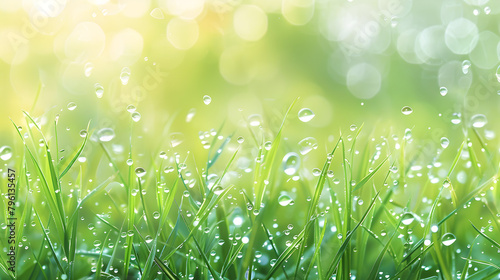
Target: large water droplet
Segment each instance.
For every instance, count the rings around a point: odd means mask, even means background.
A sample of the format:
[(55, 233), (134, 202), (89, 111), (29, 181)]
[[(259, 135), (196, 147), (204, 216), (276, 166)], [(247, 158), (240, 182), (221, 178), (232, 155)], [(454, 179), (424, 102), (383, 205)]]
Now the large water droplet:
[(404, 115), (408, 115), (412, 113), (413, 111), (413, 109), (412, 108), (408, 106), (404, 106), (401, 110), (401, 111)]
[(145, 169), (141, 167), (137, 167), (135, 170), (135, 173), (137, 177), (144, 177), (142, 176), (146, 175), (146, 171)]
[(5, 160), (3, 161), (9, 160), (12, 156), (12, 148), (8, 146), (2, 146), (0, 149), (0, 159)]
[(443, 149), (444, 147), (444, 149), (448, 147), (449, 143), (449, 139), (445, 137), (443, 137), (440, 139), (440, 143), (442, 147)]
[(413, 214), (414, 213), (409, 212), (407, 212), (403, 214), (401, 218), (401, 222), (405, 225), (409, 225), (413, 222), (415, 218)]
[(206, 95), (204, 96), (203, 97), (203, 101), (205, 105), (209, 105), (210, 104), (212, 100), (210, 96)]
[(148, 244), (152, 242), (153, 240), (153, 238), (149, 235), (148, 234), (145, 238), (146, 243), (148, 243)]
[(303, 122), (308, 122), (312, 120), (315, 116), (314, 112), (311, 109), (307, 108), (302, 108), (298, 113), (298, 118)]
[(133, 112), (131, 116), (133, 121), (136, 122), (138, 122), (141, 118), (141, 114), (138, 112)]
[(317, 141), (315, 138), (311, 137), (306, 137), (298, 143), (299, 145), (299, 150), (302, 155), (304, 155), (310, 152), (311, 150), (316, 149), (317, 149), (318, 145)]
[(105, 128), (101, 129), (97, 132), (98, 138), (101, 142), (108, 142), (112, 140), (115, 136), (114, 130), (110, 128)]
[(130, 70), (128, 67), (124, 67), (121, 71), (120, 76), (121, 83), (124, 85), (127, 85), (130, 78), (131, 71)]
[(290, 152), (285, 155), (283, 159), (284, 171), (287, 175), (292, 175), (296, 173), (300, 166), (300, 159), (299, 155), (294, 152)]
[(444, 246), (449, 246), (453, 244), (456, 240), (456, 238), (454, 234), (450, 233), (446, 233), (442, 236), (441, 241)]
[(285, 195), (281, 195), (278, 199), (278, 203), (282, 206), (288, 206), (293, 200), (288, 195), (284, 194)]
[(68, 110), (72, 111), (76, 109), (77, 105), (77, 104), (73, 102), (69, 102), (67, 106)]
[(487, 123), (487, 119), (485, 115), (481, 114), (477, 114), (473, 116), (472, 116), (471, 120), (472, 124), (472, 126), (476, 128), (480, 128), (484, 127)]
[(102, 98), (104, 93), (104, 90), (103, 86), (99, 83), (97, 83), (94, 85), (95, 91), (97, 98)]

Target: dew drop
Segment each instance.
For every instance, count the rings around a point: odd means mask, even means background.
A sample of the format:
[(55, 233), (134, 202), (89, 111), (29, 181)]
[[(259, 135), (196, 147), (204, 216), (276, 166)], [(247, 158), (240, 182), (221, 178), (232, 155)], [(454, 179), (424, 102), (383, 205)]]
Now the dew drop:
[(104, 142), (108, 142), (112, 140), (115, 136), (115, 133), (113, 129), (109, 128), (102, 128), (104, 129), (100, 129), (97, 133), (99, 141)]
[(169, 139), (170, 137), (170, 142), (172, 147), (175, 147), (181, 144), (184, 140), (184, 136), (183, 134), (179, 132), (174, 132), (176, 133), (171, 133)]
[(278, 203), (282, 206), (286, 206), (290, 205), (290, 204), (293, 200), (288, 195), (284, 194), (282, 195), (278, 198)]
[(318, 144), (316, 139), (312, 137), (306, 137), (298, 143), (299, 145), (299, 150), (300, 154), (304, 155), (308, 153), (314, 149), (316, 149), (318, 148)]
[(454, 113), (452, 114), (451, 123), (457, 125), (455, 124), (460, 124), (461, 122), (461, 113)]
[(141, 167), (137, 167), (135, 170), (135, 173), (137, 177), (144, 177), (142, 176), (146, 175), (146, 171), (145, 169)]
[(408, 115), (412, 113), (413, 111), (413, 109), (412, 108), (408, 106), (404, 106), (401, 110), (401, 111), (404, 115)]
[(138, 122), (141, 118), (141, 114), (138, 112), (133, 112), (131, 115), (132, 119), (134, 122)]
[(92, 75), (92, 71), (94, 67), (95, 66), (91, 63), (89, 62), (85, 64), (84, 69), (84, 74), (86, 77), (90, 77), (91, 73)]
[(294, 152), (290, 152), (285, 155), (283, 159), (284, 171), (287, 175), (292, 175), (296, 173), (300, 166), (300, 159), (299, 155)]
[(87, 131), (85, 130), (81, 130), (79, 134), (81, 136), (79, 137), (85, 138), (87, 135)]
[(237, 142), (240, 144), (242, 144), (244, 141), (244, 137), (240, 136), (237, 138)]
[(203, 101), (205, 105), (209, 105), (210, 104), (212, 100), (210, 96), (206, 95), (203, 96)]
[(471, 62), (468, 60), (464, 60), (462, 63), (462, 70), (463, 74), (467, 74), (469, 73), (470, 65), (471, 67)]
[(409, 225), (413, 222), (415, 218), (413, 214), (414, 213), (408, 212), (407, 212), (403, 214), (401, 218), (401, 221), (403, 224), (408, 226)]
[(315, 116), (314, 112), (311, 109), (307, 108), (302, 108), (298, 113), (298, 117), (300, 121), (304, 122), (308, 122), (312, 120)]
[(473, 116), (472, 116), (471, 120), (472, 124), (472, 126), (476, 128), (480, 128), (484, 127), (487, 123), (487, 119), (485, 115), (481, 114), (477, 114)]
[(149, 235), (148, 234), (145, 238), (146, 243), (148, 243), (148, 244), (152, 242), (153, 240), (153, 238)]
[(442, 236), (441, 241), (444, 246), (449, 246), (453, 244), (456, 240), (456, 238), (454, 234), (450, 233), (446, 233)]
[(133, 160), (131, 159), (127, 159), (126, 162), (127, 165), (129, 166), (133, 165)]
[(3, 161), (9, 160), (12, 156), (12, 148), (8, 146), (2, 146), (0, 149), (0, 159), (5, 160)]
[(71, 102), (67, 105), (68, 110), (72, 111), (76, 109), (77, 105), (75, 104), (77, 103)]
[(164, 15), (161, 9), (159, 8), (155, 8), (150, 12), (150, 16), (156, 19), (164, 19)]
[(120, 78), (122, 85), (127, 85), (130, 78), (131, 71), (130, 70), (128, 67), (124, 67), (121, 71), (120, 76)]
[(446, 96), (448, 92), (448, 89), (445, 87), (440, 87), (440, 92), (441, 96)]
[(248, 121), (249, 125), (253, 127), (257, 127), (261, 125), (262, 121), (262, 117), (258, 114), (253, 114), (248, 117)]
[(196, 114), (196, 110), (197, 109), (193, 108), (189, 110), (186, 116), (186, 122), (191, 122), (191, 121), (195, 115)]
[(499, 65), (496, 71), (496, 77), (498, 82), (500, 82), (500, 67)]
[(132, 113), (136, 111), (136, 107), (133, 105), (128, 105), (126, 109), (129, 113)]
[(99, 99), (103, 97), (104, 92), (104, 88), (103, 87), (100, 83), (96, 83), (94, 86), (95, 92), (98, 99), (99, 97)]
[(156, 212), (153, 212), (153, 218), (155, 219), (159, 219), (160, 217), (160, 213), (158, 211), (154, 211)]
[(449, 146), (449, 139), (446, 137), (442, 137), (440, 140), (441, 147), (445, 149)]

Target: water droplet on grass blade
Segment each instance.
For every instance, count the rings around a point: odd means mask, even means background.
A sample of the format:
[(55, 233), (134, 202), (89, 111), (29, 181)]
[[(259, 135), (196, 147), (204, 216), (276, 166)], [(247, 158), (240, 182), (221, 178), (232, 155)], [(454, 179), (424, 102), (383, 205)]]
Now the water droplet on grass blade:
[(128, 67), (124, 67), (121, 71), (120, 76), (121, 83), (124, 85), (127, 85), (130, 78), (131, 71), (130, 70)]
[(300, 121), (304, 122), (308, 122), (312, 120), (315, 116), (314, 112), (311, 109), (307, 108), (302, 108), (298, 113), (298, 117)]
[(138, 112), (133, 112), (131, 116), (133, 121), (136, 122), (138, 122), (141, 118), (141, 114)]
[(147, 235), (145, 238), (145, 242), (149, 244), (150, 243), (154, 240), (153, 239), (150, 235)]
[(473, 116), (472, 116), (471, 120), (472, 124), (472, 126), (476, 128), (480, 128), (484, 127), (487, 123), (487, 119), (485, 115), (481, 114), (477, 114)]
[(440, 87), (440, 92), (441, 96), (443, 96), (447, 95), (448, 91), (449, 90), (445, 87)]
[(250, 126), (255, 127), (260, 126), (262, 122), (262, 117), (258, 114), (253, 114), (248, 117), (248, 122)]
[(404, 115), (408, 115), (412, 113), (413, 111), (413, 109), (412, 108), (408, 106), (404, 106), (401, 110), (401, 111)]
[(96, 83), (94, 86), (95, 92), (98, 99), (99, 97), (99, 99), (103, 97), (104, 90), (103, 86), (99, 83)]
[(297, 153), (291, 152), (285, 155), (283, 159), (284, 172), (288, 175), (292, 175), (296, 173), (300, 165), (300, 158)]
[(81, 138), (82, 137), (83, 138), (87, 136), (87, 131), (85, 130), (81, 130), (79, 134)]
[(104, 142), (108, 142), (112, 140), (115, 136), (114, 130), (110, 128), (102, 128), (104, 129), (100, 129), (97, 133), (99, 141)]
[(72, 111), (76, 109), (77, 105), (75, 104), (77, 103), (71, 102), (67, 105), (68, 110)]
[(8, 146), (2, 146), (0, 149), (0, 159), (5, 160), (3, 161), (9, 160), (12, 156), (12, 148)]
[(131, 159), (127, 159), (126, 162), (127, 165), (129, 166), (133, 165), (133, 160)]
[(456, 238), (454, 234), (450, 233), (446, 233), (442, 236), (441, 241), (444, 246), (449, 246), (453, 244), (456, 240)]
[(153, 212), (153, 218), (155, 219), (159, 219), (160, 217), (160, 213), (158, 211), (154, 211), (156, 212)]
[(440, 140), (440, 142), (443, 149), (444, 147), (444, 149), (448, 147), (449, 145), (449, 139), (445, 137), (442, 137)]
[(135, 170), (135, 173), (137, 177), (144, 177), (142, 176), (146, 175), (146, 171), (145, 169), (141, 167), (137, 167)]
[(132, 113), (136, 111), (136, 107), (133, 105), (128, 105), (126, 109), (129, 113)]
[(288, 195), (284, 194), (285, 195), (281, 195), (278, 199), (278, 203), (282, 206), (288, 206), (293, 200)]
[(471, 62), (468, 60), (464, 60), (462, 63), (462, 70), (463, 74), (467, 74), (469, 73), (470, 65), (471, 67)]
[(210, 96), (206, 95), (203, 96), (203, 101), (205, 105), (209, 105), (210, 104), (212, 100)]

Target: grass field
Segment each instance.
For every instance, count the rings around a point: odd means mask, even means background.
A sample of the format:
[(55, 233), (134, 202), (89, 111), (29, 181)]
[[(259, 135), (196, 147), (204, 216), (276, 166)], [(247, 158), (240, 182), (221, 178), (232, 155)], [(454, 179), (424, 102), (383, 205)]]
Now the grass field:
[(498, 185), (500, 162), (499, 119), (500, 77), (500, 2), (484, 0), (444, 1), (376, 0), (151, 0), (25, 1), (0, 1), (0, 137), (0, 279), (40, 280), (105, 279), (268, 279), (411, 280), (500, 279), (500, 196)]

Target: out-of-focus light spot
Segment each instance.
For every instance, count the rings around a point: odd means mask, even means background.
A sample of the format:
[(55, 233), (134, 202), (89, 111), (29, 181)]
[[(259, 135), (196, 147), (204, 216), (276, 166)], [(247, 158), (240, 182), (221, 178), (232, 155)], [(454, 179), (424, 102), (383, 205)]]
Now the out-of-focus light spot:
[(75, 61), (82, 61), (99, 56), (104, 49), (105, 45), (105, 40), (106, 36), (104, 32), (101, 27), (97, 24), (92, 22), (82, 22), (75, 26), (75, 27), (68, 37), (65, 42), (65, 53), (67, 57)]
[(474, 23), (467, 19), (463, 18), (459, 18), (449, 23), (446, 29), (445, 34), (445, 41), (446, 45), (453, 53), (458, 54), (467, 54), (471, 52), (477, 44), (478, 38), (478, 28)]
[(254, 5), (242, 5), (235, 11), (233, 21), (233, 26), (235, 31), (238, 36), (245, 40), (250, 41), (255, 41), (259, 40), (266, 34), (268, 25), (268, 21), (266, 13), (258, 7)]
[(491, 69), (497, 65), (498, 65), (499, 59), (497, 47), (499, 43), (500, 39), (497, 35), (489, 31), (484, 31), (479, 34), (479, 39), (477, 44), (475, 48), (471, 52), (469, 56), (471, 61), (473, 65), (478, 67), (482, 69)]
[(110, 58), (113, 60), (118, 61), (123, 65), (130, 65), (136, 62), (141, 56), (143, 49), (144, 44), (142, 35), (135, 30), (130, 28), (126, 28), (118, 32), (112, 39), (109, 51)]
[(283, 0), (282, 5), (282, 13), (286, 20), (290, 23), (294, 25), (304, 25), (308, 23), (311, 19), (314, 13), (314, 0)]
[(171, 14), (179, 17), (183, 19), (194, 19), (199, 16), (202, 12), (204, 8), (205, 0), (164, 0), (160, 2), (160, 6), (165, 9)]
[(347, 74), (346, 81), (347, 86), (351, 93), (358, 98), (365, 99), (369, 99), (373, 97), (380, 91), (381, 85), (381, 75), (378, 69), (371, 65), (366, 63), (360, 63), (350, 68)]
[(189, 49), (194, 46), (199, 36), (199, 28), (197, 22), (193, 20), (185, 20), (178, 18), (174, 18), (167, 24), (167, 39), (172, 45), (178, 49), (184, 50)]
[(125, 16), (133, 18), (138, 18), (142, 17), (147, 14), (150, 9), (151, 4), (151, 0), (143, 0), (139, 1), (131, 0), (122, 1), (124, 2), (124, 8), (122, 12)]

